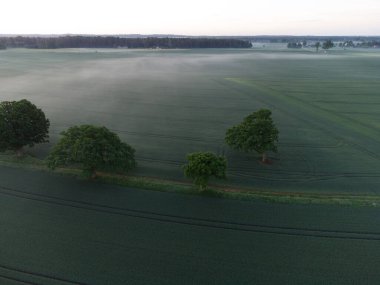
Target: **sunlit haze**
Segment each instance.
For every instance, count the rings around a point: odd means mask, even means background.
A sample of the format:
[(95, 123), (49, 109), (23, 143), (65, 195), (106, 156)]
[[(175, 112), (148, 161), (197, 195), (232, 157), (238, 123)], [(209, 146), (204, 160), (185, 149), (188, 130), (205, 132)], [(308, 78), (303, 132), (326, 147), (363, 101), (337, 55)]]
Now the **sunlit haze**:
[(196, 0), (190, 1), (163, 0), (157, 1), (134, 1), (114, 0), (102, 1), (54, 0), (14, 0), (1, 2), (0, 34), (153, 34), (210, 35), (278, 35), (282, 34), (293, 35), (379, 35), (380, 19), (380, 1), (376, 0), (312, 0), (290, 0), (286, 1), (274, 0), (259, 1), (255, 0), (215, 1)]

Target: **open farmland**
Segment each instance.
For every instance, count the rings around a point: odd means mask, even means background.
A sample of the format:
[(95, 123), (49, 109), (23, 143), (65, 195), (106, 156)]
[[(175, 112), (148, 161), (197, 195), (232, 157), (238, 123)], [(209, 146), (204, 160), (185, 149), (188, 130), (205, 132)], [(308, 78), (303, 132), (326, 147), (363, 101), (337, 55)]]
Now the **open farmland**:
[[(136, 148), (138, 164), (137, 174), (175, 179), (183, 179), (181, 167), (187, 153), (200, 150), (207, 150), (226, 154), (229, 161), (228, 184), (277, 191), (299, 191), (380, 194), (380, 52), (358, 50), (348, 51), (332, 51), (327, 54), (308, 51), (262, 50), (108, 50), (12, 50), (0, 51), (0, 100), (15, 100), (26, 98), (44, 110), (51, 122), (51, 143), (36, 147), (32, 150), (37, 156), (44, 158), (52, 144), (57, 141), (60, 132), (72, 125), (89, 123), (103, 125), (118, 133), (121, 138)], [(245, 154), (232, 151), (224, 144), (224, 135), (227, 128), (239, 122), (251, 112), (263, 107), (271, 109), (280, 132), (279, 154), (271, 154), (273, 165), (263, 165), (258, 162), (256, 154)]]
[(331, 284), (337, 285), (356, 284), (371, 285), (380, 283), (380, 238), (379, 209), (367, 207), (359, 208), (319, 205), (304, 205), (282, 204), (209, 198), (151, 191), (107, 185), (55, 175), (49, 173), (0, 166), (0, 284), (36, 284), (41, 285), (96, 284), (164, 284)]

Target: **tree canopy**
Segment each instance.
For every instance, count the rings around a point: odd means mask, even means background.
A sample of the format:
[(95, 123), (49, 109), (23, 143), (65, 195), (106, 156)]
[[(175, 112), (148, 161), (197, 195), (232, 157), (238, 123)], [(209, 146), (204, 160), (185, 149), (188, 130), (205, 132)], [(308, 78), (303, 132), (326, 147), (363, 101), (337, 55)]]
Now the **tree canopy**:
[(316, 48), (317, 53), (318, 52), (320, 47), (320, 42), (316, 42), (315, 46)]
[(74, 126), (61, 133), (62, 137), (59, 141), (53, 148), (47, 159), (49, 167), (53, 169), (60, 166), (65, 166), (75, 164), (79, 164), (82, 168), (84, 173), (95, 178), (97, 170), (112, 171), (127, 171), (135, 167), (136, 163), (134, 157), (135, 150), (126, 143), (121, 141), (117, 134), (113, 133), (105, 127), (100, 127), (89, 125), (83, 125), (79, 126)]
[(322, 45), (322, 48), (326, 50), (331, 48), (334, 47), (334, 43), (330, 40), (325, 41)]
[(47, 142), (50, 123), (48, 119), (46, 119), (44, 112), (26, 99), (18, 101), (5, 101), (0, 103), (0, 151), (9, 150), (15, 150), (20, 154), (23, 147), (28, 146), (32, 147), (34, 144)]
[(51, 49), (62, 48), (147, 48), (161, 48), (165, 49), (178, 48), (251, 48), (252, 44), (248, 41), (231, 38), (209, 38), (201, 37), (197, 38), (171, 37), (141, 37), (131, 38), (112, 36), (71, 36), (49, 37), (24, 37), (18, 36), (16, 37), (0, 37), (0, 44), (6, 47), (15, 48)]
[(226, 179), (226, 174), (227, 162), (225, 157), (216, 155), (210, 152), (196, 152), (187, 155), (188, 163), (183, 167), (185, 176), (189, 178), (193, 179), (194, 184), (198, 186), (201, 191), (206, 188), (210, 178), (213, 177), (220, 179)]
[(297, 48), (299, 49), (303, 47), (303, 44), (299, 42), (290, 42), (287, 44), (287, 48)]
[(246, 117), (243, 122), (227, 130), (225, 140), (228, 145), (237, 150), (245, 151), (246, 152), (255, 151), (262, 155), (262, 161), (267, 162), (266, 151), (277, 151), (276, 143), (278, 142), (278, 136), (279, 132), (273, 122), (271, 115), (271, 111), (266, 109), (260, 109)]

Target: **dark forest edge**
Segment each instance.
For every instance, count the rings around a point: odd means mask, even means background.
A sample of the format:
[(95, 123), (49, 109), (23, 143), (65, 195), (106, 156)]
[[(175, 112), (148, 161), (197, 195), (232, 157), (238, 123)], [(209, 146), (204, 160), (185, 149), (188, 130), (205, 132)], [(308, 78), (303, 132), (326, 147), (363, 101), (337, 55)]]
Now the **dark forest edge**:
[[(97, 182), (147, 190), (191, 195), (248, 201), (261, 201), (278, 203), (334, 205), (360, 207), (380, 207), (380, 197), (376, 195), (353, 195), (347, 194), (325, 193), (324, 194), (308, 192), (276, 192), (259, 189), (245, 188), (240, 188), (217, 184), (210, 185), (205, 191), (200, 192), (194, 185), (189, 182), (164, 179), (132, 175), (123, 175), (111, 173), (100, 172), (97, 179)], [(45, 161), (28, 155), (19, 157), (13, 152), (9, 151), (0, 153), (0, 165), (7, 167), (16, 167), (31, 170), (44, 171), (60, 175), (69, 176), (79, 179), (88, 179), (83, 174), (82, 169), (70, 168), (58, 168), (53, 171), (48, 168)]]
[(168, 37), (126, 38), (114, 36), (71, 36), (49, 37), (30, 37), (20, 36), (10, 37), (0, 37), (0, 49), (13, 48), (48, 49), (67, 48), (147, 48), (152, 49), (156, 48), (167, 49), (207, 48), (251, 48), (252, 46), (251, 42), (245, 40), (228, 38), (172, 38)]

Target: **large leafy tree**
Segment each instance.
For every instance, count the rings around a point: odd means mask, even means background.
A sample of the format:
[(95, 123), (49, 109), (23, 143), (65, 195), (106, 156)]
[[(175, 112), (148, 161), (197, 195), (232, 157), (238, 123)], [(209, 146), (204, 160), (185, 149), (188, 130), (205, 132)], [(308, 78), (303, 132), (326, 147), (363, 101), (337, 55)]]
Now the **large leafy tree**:
[(220, 179), (226, 179), (226, 174), (227, 162), (225, 157), (216, 155), (212, 153), (208, 152), (196, 152), (187, 155), (188, 163), (183, 167), (185, 176), (193, 179), (194, 184), (198, 186), (201, 191), (207, 187), (208, 182), (211, 177), (214, 177)]
[(44, 112), (26, 99), (18, 101), (5, 101), (0, 103), (0, 151), (9, 150), (17, 151), (18, 155), (21, 155), (23, 146), (28, 146), (32, 147), (34, 144), (47, 142), (50, 123), (48, 119), (46, 119)]
[(96, 170), (111, 171), (127, 171), (135, 167), (136, 163), (134, 157), (135, 150), (129, 145), (121, 141), (117, 134), (113, 133), (105, 127), (100, 127), (89, 125), (83, 125), (79, 126), (74, 126), (61, 133), (62, 137), (58, 143), (53, 148), (47, 159), (49, 167), (53, 169), (60, 166), (75, 165), (80, 165), (86, 175), (96, 178)]
[(271, 111), (266, 109), (261, 109), (245, 118), (242, 123), (227, 130), (225, 140), (228, 145), (237, 150), (248, 152), (255, 151), (262, 155), (262, 161), (267, 163), (267, 157), (266, 152), (271, 151), (276, 152), (277, 148), (276, 144), (278, 141), (278, 136), (279, 132), (274, 123), (271, 117)]

